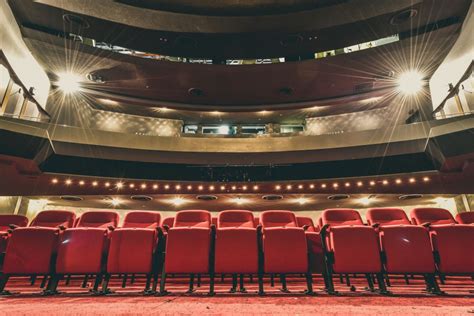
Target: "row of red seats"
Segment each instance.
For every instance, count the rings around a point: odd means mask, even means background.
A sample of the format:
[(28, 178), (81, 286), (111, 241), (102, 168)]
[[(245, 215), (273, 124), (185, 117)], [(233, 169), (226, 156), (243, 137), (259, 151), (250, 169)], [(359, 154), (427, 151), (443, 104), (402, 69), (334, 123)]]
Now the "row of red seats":
[[(263, 274), (280, 274), (283, 290), (287, 290), (285, 276), (290, 273), (305, 274), (309, 293), (312, 293), (312, 272), (314, 264), (320, 267), (324, 276), (326, 290), (333, 294), (332, 273), (362, 273), (367, 275), (369, 286), (373, 289), (372, 276), (376, 275), (381, 292), (386, 292), (383, 274), (424, 274), (429, 291), (441, 293), (434, 277), (435, 272), (446, 274), (474, 274), (473, 241), (474, 226), (454, 224), (454, 219), (448, 211), (439, 209), (415, 209), (412, 213), (416, 225), (431, 222), (430, 228), (412, 225), (402, 210), (394, 209), (371, 209), (367, 215), (368, 221), (376, 227), (365, 226), (357, 211), (345, 209), (324, 210), (320, 221), (321, 237), (309, 218), (298, 221), (293, 212), (285, 211), (266, 211), (261, 214), (259, 227), (250, 211), (224, 211), (220, 213), (215, 227), (208, 211), (179, 211), (169, 229), (165, 224), (164, 234), (160, 227), (160, 214), (149, 212), (131, 212), (127, 215), (121, 228), (117, 228), (118, 214), (111, 212), (85, 212), (76, 223), (74, 212), (50, 211), (40, 213), (29, 227), (13, 229), (7, 249), (0, 287), (2, 292), (10, 275), (44, 275), (50, 277), (46, 293), (55, 293), (59, 280), (66, 275), (97, 275), (94, 287), (95, 292), (105, 276), (102, 292), (106, 292), (111, 274), (143, 274), (147, 276), (146, 291), (153, 293), (157, 286), (158, 272), (162, 270), (160, 294), (166, 293), (165, 284), (167, 274), (190, 274), (192, 280), (195, 274), (209, 274), (212, 294), (215, 273), (244, 274), (259, 274), (259, 292), (263, 294)], [(154, 283), (152, 291), (149, 286), (153, 276)], [(314, 260), (316, 255), (325, 262)], [(302, 220), (308, 223), (301, 229)]]

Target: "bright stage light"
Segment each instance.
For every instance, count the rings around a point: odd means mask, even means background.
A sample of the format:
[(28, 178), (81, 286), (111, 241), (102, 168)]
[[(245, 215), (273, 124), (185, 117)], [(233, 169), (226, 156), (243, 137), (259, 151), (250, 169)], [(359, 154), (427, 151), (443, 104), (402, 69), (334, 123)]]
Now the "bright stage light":
[(413, 95), (419, 92), (423, 88), (424, 82), (422, 74), (416, 71), (407, 71), (407, 72), (400, 74), (400, 75), (397, 81), (398, 86), (398, 90), (402, 93), (406, 95)]
[(56, 83), (60, 90), (66, 94), (71, 94), (76, 92), (79, 91), (80, 87), (80, 83), (82, 79), (80, 75), (69, 72), (64, 72), (66, 73), (62, 73), (58, 74), (58, 80)]

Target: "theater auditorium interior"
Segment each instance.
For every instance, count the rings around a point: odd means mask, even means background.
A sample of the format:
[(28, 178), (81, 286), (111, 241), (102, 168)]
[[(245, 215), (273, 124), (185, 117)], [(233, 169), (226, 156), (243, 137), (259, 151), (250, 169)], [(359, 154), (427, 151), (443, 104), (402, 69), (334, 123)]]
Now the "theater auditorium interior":
[(0, 0), (0, 315), (116, 315), (189, 314), (346, 315), (375, 314), (396, 315), (466, 315), (474, 311), (474, 3), (469, 0)]

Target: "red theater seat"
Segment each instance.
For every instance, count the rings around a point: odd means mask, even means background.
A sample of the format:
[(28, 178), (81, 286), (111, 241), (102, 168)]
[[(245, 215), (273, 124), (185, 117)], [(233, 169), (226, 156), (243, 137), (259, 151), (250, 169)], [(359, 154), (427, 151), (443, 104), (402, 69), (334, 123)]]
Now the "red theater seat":
[(394, 208), (373, 208), (368, 210), (366, 215), (368, 223), (371, 225), (377, 224), (381, 226), (394, 225), (410, 225), (411, 223), (406, 214), (402, 209)]
[(218, 221), (217, 217), (212, 217), (211, 220), (212, 226), (213, 224), (216, 228), (217, 226), (217, 221)]
[(77, 223), (76, 227), (67, 229), (62, 235), (61, 233), (56, 263), (56, 273), (48, 290), (52, 293), (55, 293), (59, 280), (65, 275), (96, 275), (95, 282), (92, 292), (98, 293), (98, 288), (102, 280), (105, 269), (105, 261), (107, 253), (109, 233), (118, 225), (119, 217), (117, 213), (108, 211), (84, 212)]
[(472, 212), (466, 212), (460, 213), (456, 215), (456, 221), (461, 224), (474, 224), (474, 212), (470, 211)]
[(13, 215), (7, 214), (9, 215), (0, 215), (0, 254), (5, 252), (11, 230), (18, 227), (26, 227), (28, 224), (28, 217), (21, 215)]
[(167, 226), (169, 228), (173, 227), (174, 221), (174, 217), (167, 217), (169, 218), (164, 218), (162, 221), (161, 225), (162, 227)]
[[(251, 211), (243, 210), (227, 210), (219, 213), (217, 220), (217, 225), (215, 251), (215, 273), (228, 273), (233, 274), (233, 284), (231, 292), (235, 292), (237, 285), (237, 274), (255, 274), (259, 273), (259, 255), (257, 230), (255, 227), (253, 215)], [(259, 274), (260, 293), (263, 293), (262, 281), (263, 283), (262, 275)], [(243, 276), (241, 275), (240, 291), (245, 292), (243, 284)]]
[[(213, 236), (215, 228), (211, 229), (211, 215), (208, 211), (200, 210), (185, 210), (177, 212), (174, 222), (173, 227), (169, 229), (167, 236), (165, 262), (161, 280), (160, 289), (160, 294), (166, 294), (165, 286), (166, 274), (171, 273), (182, 273), (191, 275), (191, 280), (194, 280), (194, 274), (210, 274), (210, 295), (214, 294), (214, 274), (212, 270), (213, 266), (210, 261), (212, 260), (211, 253)], [(192, 285), (189, 290), (192, 291)]]
[[(107, 294), (109, 281), (112, 274), (141, 274), (146, 275), (145, 293), (150, 293), (154, 293), (156, 288), (157, 272), (154, 266), (158, 236), (156, 228), (158, 227), (161, 220), (161, 214), (154, 212), (144, 212), (136, 211), (127, 213), (125, 218), (123, 227), (116, 229), (111, 233), (107, 264), (107, 272), (104, 283), (103, 292)], [(150, 292), (150, 283), (153, 275), (155, 276), (152, 292)]]
[(428, 223), (432, 225), (448, 224), (452, 224), (456, 223), (456, 222), (452, 214), (448, 210), (440, 208), (416, 208), (411, 211), (410, 215), (414, 224), (418, 225), (422, 225)]
[[(327, 268), (328, 276), (326, 279), (326, 286), (329, 293), (334, 293), (332, 278), (332, 273), (347, 274), (351, 273), (376, 274), (381, 293), (387, 293), (382, 274), (382, 265), (377, 232), (371, 226), (365, 226), (360, 215), (356, 210), (350, 209), (328, 209), (323, 212), (321, 217), (323, 226), (322, 232), (325, 242), (323, 245), (326, 255), (328, 264)], [(369, 286), (373, 286), (369, 281)]]
[(51, 227), (55, 228), (57, 227), (68, 228), (73, 227), (76, 217), (75, 213), (70, 211), (52, 210), (47, 211), (43, 211), (38, 214), (31, 222), (29, 227)]
[(160, 226), (161, 220), (161, 214), (156, 212), (138, 211), (133, 211), (126, 214), (122, 227), (123, 228), (146, 228), (155, 229)]
[(312, 219), (309, 217), (305, 217), (297, 216), (297, 221), (298, 227), (302, 227), (302, 228), (306, 227), (306, 231), (309, 232), (315, 232), (319, 231), (319, 228), (315, 227), (315, 226)]
[(3, 292), (6, 284), (10, 276), (21, 275), (27, 275), (32, 276), (41, 275), (48, 276), (52, 271), (52, 259), (56, 249), (58, 240), (59, 230), (55, 228), (37, 227), (23, 227), (14, 229), (9, 240), (4, 262), (3, 269), (0, 281), (0, 292)]
[(108, 211), (89, 211), (91, 212), (86, 212), (82, 214), (77, 223), (75, 227), (87, 227), (91, 228), (93, 227), (98, 228), (102, 228), (106, 229), (110, 227), (114, 227), (114, 228), (118, 226), (119, 217), (117, 213)]
[(308, 249), (307, 242), (304, 230), (297, 225), (296, 217), (293, 212), (284, 210), (269, 210), (261, 213), (260, 218), (260, 222), (263, 228), (264, 272), (274, 274), (276, 273), (281, 275), (282, 287), (283, 291), (287, 292), (285, 274), (304, 273), (306, 276), (308, 288), (307, 293), (312, 295), (312, 277), (308, 260)]

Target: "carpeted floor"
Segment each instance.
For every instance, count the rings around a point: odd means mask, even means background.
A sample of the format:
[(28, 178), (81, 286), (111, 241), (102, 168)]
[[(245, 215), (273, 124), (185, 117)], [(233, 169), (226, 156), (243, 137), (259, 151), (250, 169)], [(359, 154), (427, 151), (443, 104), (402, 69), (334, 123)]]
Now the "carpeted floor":
[(265, 286), (266, 295), (262, 297), (256, 296), (257, 284), (246, 281), (247, 293), (228, 293), (230, 286), (229, 277), (223, 283), (218, 280), (216, 287), (217, 296), (207, 297), (208, 283), (205, 278), (201, 287), (193, 294), (184, 294), (187, 288), (187, 279), (183, 278), (170, 279), (167, 288), (172, 294), (163, 297), (155, 296), (145, 296), (138, 294), (144, 287), (143, 280), (137, 280), (133, 285), (129, 284), (122, 290), (120, 280), (111, 281), (111, 288), (117, 292), (107, 296), (91, 296), (88, 292), (88, 288), (81, 288), (81, 278), (73, 279), (70, 285), (66, 287), (62, 281), (59, 288), (61, 295), (42, 297), (38, 285), (30, 286), (26, 278), (14, 278), (8, 285), (8, 290), (22, 293), (9, 296), (0, 297), (0, 315), (157, 315), (155, 314), (172, 315), (182, 314), (187, 315), (204, 313), (208, 315), (263, 315), (304, 315), (308, 314), (343, 315), (375, 314), (386, 315), (469, 315), (474, 314), (474, 294), (469, 292), (474, 290), (474, 282), (469, 278), (449, 278), (441, 288), (449, 294), (445, 296), (428, 295), (423, 292), (424, 284), (419, 278), (411, 280), (407, 286), (401, 278), (391, 277), (392, 286), (388, 289), (393, 292), (393, 296), (384, 296), (364, 290), (366, 284), (363, 278), (350, 279), (355, 288), (355, 292), (335, 278), (336, 289), (342, 294), (338, 296), (330, 296), (322, 291), (322, 279), (315, 278), (316, 296), (310, 297), (300, 293), (306, 288), (301, 279), (293, 278), (288, 280), (289, 294), (280, 292), (278, 283), (272, 288), (266, 279)]

